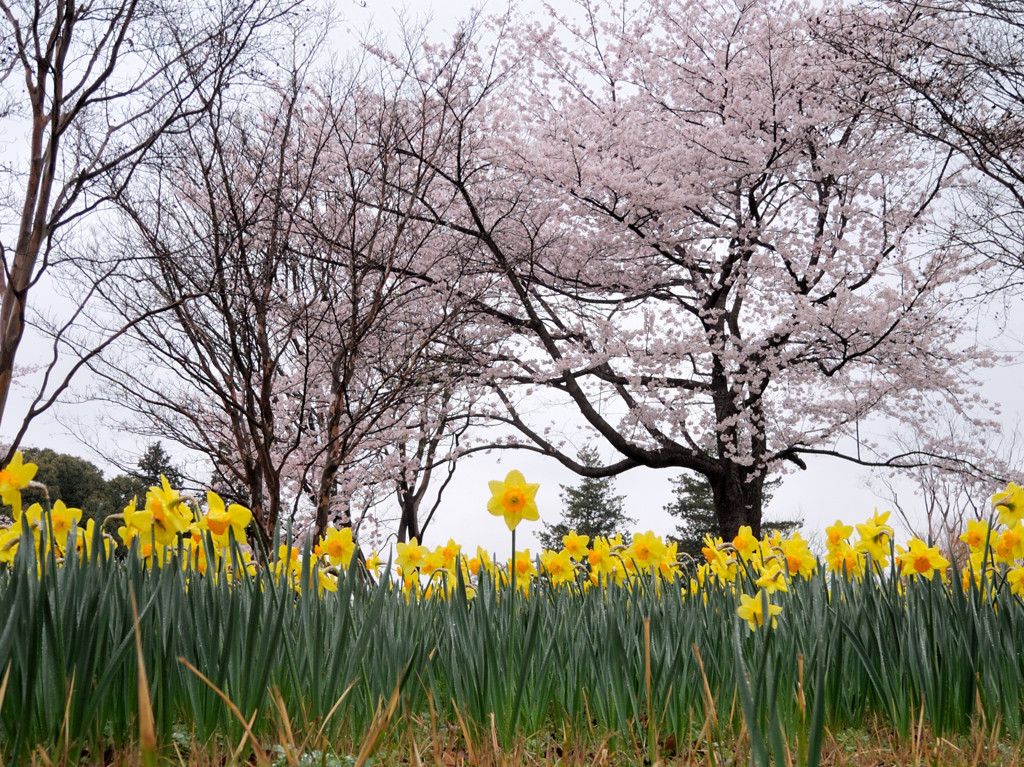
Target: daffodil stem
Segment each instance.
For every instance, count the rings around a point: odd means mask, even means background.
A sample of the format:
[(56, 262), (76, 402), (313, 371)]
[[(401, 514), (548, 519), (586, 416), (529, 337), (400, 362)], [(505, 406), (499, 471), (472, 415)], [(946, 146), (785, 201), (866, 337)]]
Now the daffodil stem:
[(515, 606), (517, 586), (516, 549), (516, 532), (514, 527), (511, 532), (512, 546), (512, 555), (510, 563), (510, 579), (511, 591), (509, 601), (509, 628), (507, 662), (507, 677), (510, 683), (506, 685), (508, 696), (508, 716), (511, 717), (511, 712), (513, 707), (512, 702), (514, 698), (514, 686), (511, 682), (513, 675), (513, 656), (515, 643), (516, 625), (516, 617)]
[(517, 571), (516, 564), (516, 532), (514, 528), (511, 532), (512, 542), (512, 555), (510, 563), (510, 580), (512, 588), (512, 598), (511, 600), (514, 604), (516, 589)]

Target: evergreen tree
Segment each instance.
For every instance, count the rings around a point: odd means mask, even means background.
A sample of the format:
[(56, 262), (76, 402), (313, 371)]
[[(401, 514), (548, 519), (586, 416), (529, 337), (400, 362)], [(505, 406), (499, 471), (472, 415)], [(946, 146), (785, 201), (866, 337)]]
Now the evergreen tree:
[[(100, 470), (90, 462), (72, 455), (59, 453), (49, 448), (24, 448), (22, 452), (25, 463), (35, 463), (38, 468), (34, 480), (46, 486), (50, 506), (59, 499), (69, 508), (80, 508), (83, 512), (83, 525), (85, 519), (94, 518), (101, 521), (104, 516), (112, 512), (106, 502), (106, 484)], [(40, 489), (28, 488), (22, 491), (22, 507), (26, 508), (34, 503), (47, 504), (46, 496)]]
[(148, 445), (145, 451), (138, 461), (138, 468), (136, 472), (132, 472), (132, 476), (145, 483), (147, 488), (151, 486), (159, 486), (161, 482), (161, 476), (166, 477), (172, 488), (181, 489), (184, 479), (181, 471), (172, 461), (171, 457), (164, 449), (161, 442), (157, 441)]
[[(562, 549), (562, 538), (571, 531), (594, 538), (598, 536), (612, 537), (617, 533), (626, 533), (628, 525), (635, 521), (626, 516), (623, 509), (624, 496), (614, 494), (614, 480), (610, 478), (583, 478), (577, 486), (562, 485), (563, 518), (555, 524), (544, 524), (545, 530), (537, 535), (543, 547), (549, 549)], [(588, 446), (580, 449), (578, 455), (580, 462), (587, 467), (601, 466), (597, 449)]]
[[(680, 520), (674, 535), (669, 537), (678, 544), (678, 552), (702, 560), (705, 535), (718, 536), (720, 532), (715, 510), (711, 486), (705, 478), (699, 475), (685, 473), (672, 480), (674, 499), (664, 507), (667, 512)], [(785, 537), (803, 526), (801, 521), (789, 520), (776, 521), (765, 519), (762, 525), (762, 532), (767, 535), (776, 530)], [(765, 482), (763, 495), (766, 506), (781, 482), (780, 477)]]
[(674, 499), (663, 508), (671, 515), (679, 519), (675, 534), (669, 537), (678, 544), (678, 553), (697, 558), (702, 556), (703, 541), (706, 535), (718, 535), (719, 527), (714, 506), (711, 486), (703, 476), (685, 473), (672, 480)]
[(161, 485), (161, 476), (165, 476), (172, 487), (179, 490), (182, 488), (183, 478), (181, 471), (172, 461), (170, 456), (164, 449), (160, 441), (149, 444), (137, 463), (137, 470), (115, 476), (107, 482), (107, 494), (112, 511), (108, 513), (119, 512), (135, 498), (140, 505), (143, 503), (149, 487)]

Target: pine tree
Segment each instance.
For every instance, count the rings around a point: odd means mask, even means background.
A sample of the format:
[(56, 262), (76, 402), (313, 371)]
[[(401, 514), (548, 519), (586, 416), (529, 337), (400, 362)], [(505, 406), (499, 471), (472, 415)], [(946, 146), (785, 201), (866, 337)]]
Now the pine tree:
[(183, 477), (180, 469), (172, 463), (171, 457), (164, 449), (161, 442), (157, 441), (149, 444), (145, 451), (138, 461), (138, 470), (131, 474), (147, 485), (159, 486), (161, 482), (161, 476), (165, 476), (172, 488), (181, 489), (183, 482)]
[(171, 457), (164, 449), (160, 441), (149, 444), (137, 463), (137, 469), (127, 474), (120, 474), (110, 479), (107, 483), (108, 508), (120, 512), (134, 497), (138, 504), (143, 505), (149, 486), (161, 486), (161, 476), (165, 476), (172, 488), (182, 490), (183, 477), (180, 469), (172, 463)]
[[(719, 524), (716, 516), (711, 486), (705, 478), (694, 474), (685, 473), (672, 480), (674, 499), (664, 507), (665, 511), (680, 520), (671, 539), (678, 543), (678, 552), (702, 560), (702, 551), (705, 536), (710, 535), (714, 537), (720, 534)], [(796, 531), (803, 525), (799, 520), (774, 520), (765, 519), (762, 525), (762, 532), (766, 534), (777, 531), (784, 536)], [(765, 482), (763, 492), (764, 502), (766, 506), (781, 482), (780, 477)]]
[(674, 499), (664, 507), (665, 511), (680, 520), (671, 539), (678, 543), (678, 553), (697, 558), (702, 556), (703, 541), (706, 535), (718, 536), (719, 527), (714, 506), (711, 486), (704, 477), (693, 474), (685, 473), (672, 480)]
[[(598, 536), (612, 537), (617, 533), (626, 533), (628, 526), (635, 521), (626, 516), (623, 509), (624, 496), (614, 494), (614, 480), (610, 478), (583, 478), (577, 486), (561, 485), (561, 498), (564, 510), (562, 519), (554, 524), (544, 524), (545, 530), (537, 535), (543, 547), (556, 550), (563, 548), (562, 537), (571, 531), (594, 538)], [(595, 467), (600, 465), (599, 455), (596, 449), (588, 446), (578, 450), (578, 458), (584, 466)]]

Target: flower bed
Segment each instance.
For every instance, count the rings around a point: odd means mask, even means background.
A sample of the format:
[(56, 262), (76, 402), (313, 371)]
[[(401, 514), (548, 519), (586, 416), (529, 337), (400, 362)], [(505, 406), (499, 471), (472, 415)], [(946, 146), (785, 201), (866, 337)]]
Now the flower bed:
[[(115, 557), (102, 533), (78, 526), (74, 509), (21, 509), (16, 493), (30, 470), (18, 460), (0, 474), (0, 488), (17, 521), (0, 536), (6, 564), (0, 573), (0, 757), (19, 760), (36, 748), (84, 759), (110, 748), (139, 747), (145, 757), (174, 747), (174, 733), (263, 761), (281, 739), (326, 753), (337, 743), (357, 743), (364, 762), (392, 728), (414, 718), (450, 732), (468, 755), (548, 732), (658, 759), (667, 742), (686, 752), (746, 733), (756, 763), (815, 762), (825, 733), (879, 720), (908, 740), (923, 721), (939, 736), (970, 732), (982, 722), (1020, 740), (1024, 713), (1024, 659), (1017, 649), (1024, 632), (1024, 603), (1020, 599), (1022, 490), (1014, 485), (994, 498), (994, 524), (972, 523), (962, 537), (972, 555), (958, 578), (938, 549), (916, 539), (895, 546), (884, 514), (855, 527), (838, 523), (829, 528), (828, 556), (820, 563), (800, 537), (756, 539), (745, 529), (731, 542), (708, 540), (703, 563), (679, 562), (672, 546), (649, 532), (625, 541), (566, 536), (564, 550), (533, 557), (522, 551), (503, 564), (479, 549), (471, 559), (453, 542), (430, 551), (411, 540), (387, 566), (357, 557), (350, 530), (331, 531), (308, 552), (286, 543), (262, 564), (239, 547), (246, 512), (208, 496), (205, 512), (165, 485), (151, 490), (142, 510), (126, 510), (120, 538), (131, 546), (128, 557)], [(525, 495), (511, 500), (529, 514)], [(493, 493), (505, 499), (509, 480)]]

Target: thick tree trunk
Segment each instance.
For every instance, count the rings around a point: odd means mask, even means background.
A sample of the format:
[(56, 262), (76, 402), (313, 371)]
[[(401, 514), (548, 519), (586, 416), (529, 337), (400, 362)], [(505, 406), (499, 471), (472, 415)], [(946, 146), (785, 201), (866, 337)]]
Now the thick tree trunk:
[(748, 525), (755, 536), (760, 538), (763, 497), (763, 475), (750, 477), (749, 472), (734, 465), (727, 465), (722, 473), (717, 477), (709, 477), (721, 536), (726, 541), (731, 541), (738, 533), (741, 526)]
[(422, 533), (419, 525), (418, 512), (418, 502), (414, 494), (407, 488), (399, 488), (399, 502), (401, 510), (401, 518), (398, 533), (398, 541), (404, 543), (412, 538), (416, 538), (418, 542), (422, 543)]
[[(315, 521), (314, 540), (318, 540), (325, 535), (330, 516), (331, 505), (334, 497), (336, 479), (342, 463), (344, 449), (342, 441), (341, 424), (345, 391), (340, 379), (335, 371), (332, 387), (332, 400), (326, 428), (327, 443), (324, 464), (319, 483)], [(347, 524), (352, 524), (350, 519)]]

